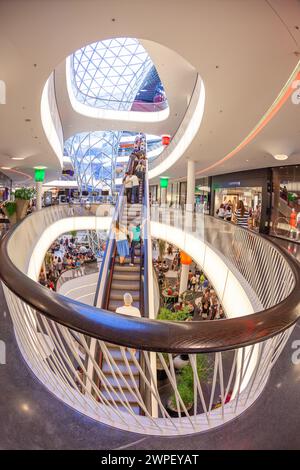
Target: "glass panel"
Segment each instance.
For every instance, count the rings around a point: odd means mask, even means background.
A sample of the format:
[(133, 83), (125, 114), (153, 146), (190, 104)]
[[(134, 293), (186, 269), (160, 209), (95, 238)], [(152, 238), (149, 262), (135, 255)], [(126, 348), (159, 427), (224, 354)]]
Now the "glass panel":
[[(155, 67), (147, 52), (136, 38), (116, 38), (94, 43), (76, 51), (71, 57), (71, 73), (74, 96), (82, 103), (98, 108), (118, 110), (149, 111), (156, 111), (168, 107), (165, 91)], [(146, 104), (155, 103), (156, 107), (142, 106), (142, 103)]]

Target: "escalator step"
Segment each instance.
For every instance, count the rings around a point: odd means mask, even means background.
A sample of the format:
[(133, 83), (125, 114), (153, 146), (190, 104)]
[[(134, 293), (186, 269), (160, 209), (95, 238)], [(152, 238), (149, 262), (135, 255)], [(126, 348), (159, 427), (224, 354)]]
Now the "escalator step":
[(130, 272), (130, 271), (125, 274), (121, 274), (118, 272), (114, 272), (113, 275), (113, 281), (128, 281), (126, 280), (134, 281), (138, 281), (140, 280), (140, 276), (138, 272), (138, 274), (136, 274), (136, 271)]
[(127, 272), (140, 272), (140, 266), (138, 265), (133, 266), (129, 266), (129, 264), (121, 265), (119, 264), (115, 264), (114, 268), (114, 272), (126, 273)]

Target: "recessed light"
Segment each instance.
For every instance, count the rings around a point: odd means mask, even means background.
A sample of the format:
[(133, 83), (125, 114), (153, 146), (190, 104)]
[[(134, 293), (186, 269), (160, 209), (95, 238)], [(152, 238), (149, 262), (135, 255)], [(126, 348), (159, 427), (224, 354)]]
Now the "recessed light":
[(12, 160), (23, 160), (26, 158), (24, 157), (11, 157)]
[(288, 158), (288, 156), (284, 154), (277, 154), (279, 155), (274, 155), (274, 158), (277, 160), (281, 160), (281, 161), (289, 159)]
[(1, 169), (6, 170), (10, 170), (11, 168), (10, 167), (2, 166)]

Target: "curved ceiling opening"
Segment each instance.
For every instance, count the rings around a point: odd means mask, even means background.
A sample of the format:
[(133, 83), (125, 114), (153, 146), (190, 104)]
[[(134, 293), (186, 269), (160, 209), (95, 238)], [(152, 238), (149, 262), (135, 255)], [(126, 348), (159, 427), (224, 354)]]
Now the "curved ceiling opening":
[[(106, 131), (80, 132), (67, 139), (64, 146), (64, 155), (70, 159), (72, 163), (79, 191), (91, 191), (108, 190), (112, 195), (117, 190), (122, 181), (129, 157), (134, 148), (137, 133), (126, 131), (117, 131), (110, 130)], [(145, 134), (147, 146), (147, 155), (150, 160), (163, 151), (164, 147), (161, 136), (149, 134)]]
[(72, 92), (78, 102), (93, 108), (118, 111), (155, 112), (167, 109), (168, 105), (166, 94), (158, 73), (148, 53), (138, 39), (123, 37), (99, 41), (81, 48), (70, 56), (67, 65), (69, 69)]

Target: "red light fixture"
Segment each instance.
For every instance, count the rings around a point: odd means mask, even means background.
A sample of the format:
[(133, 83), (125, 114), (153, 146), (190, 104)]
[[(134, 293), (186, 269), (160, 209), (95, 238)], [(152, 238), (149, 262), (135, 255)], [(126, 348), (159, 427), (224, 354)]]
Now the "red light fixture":
[(170, 144), (170, 135), (162, 135), (162, 145), (166, 146)]

